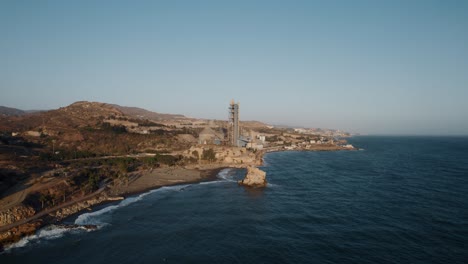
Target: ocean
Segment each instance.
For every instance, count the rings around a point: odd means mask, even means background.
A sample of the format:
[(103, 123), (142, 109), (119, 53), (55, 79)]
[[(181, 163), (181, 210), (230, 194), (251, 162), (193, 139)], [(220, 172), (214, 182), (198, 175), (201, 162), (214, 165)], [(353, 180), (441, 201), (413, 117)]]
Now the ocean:
[(0, 255), (0, 263), (263, 263), (468, 263), (468, 137), (380, 137), (363, 136), (350, 138), (348, 142), (361, 149), (357, 151), (311, 152), (294, 151), (270, 153), (264, 156), (265, 165), (261, 168), (267, 172), (268, 187), (261, 189), (249, 189), (236, 184), (246, 171), (237, 169), (227, 169), (220, 172), (216, 181), (160, 188), (80, 215), (68, 223), (95, 224), (100, 227), (93, 231), (77, 228), (71, 230), (53, 226), (43, 229), (33, 236), (22, 240)]

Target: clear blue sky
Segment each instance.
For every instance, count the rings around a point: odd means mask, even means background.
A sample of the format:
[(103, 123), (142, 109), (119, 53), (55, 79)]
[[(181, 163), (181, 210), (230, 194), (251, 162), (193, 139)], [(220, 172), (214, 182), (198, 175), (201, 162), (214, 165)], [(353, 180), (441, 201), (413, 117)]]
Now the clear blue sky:
[(97, 101), (140, 107), (159, 112), (184, 114), (192, 117), (226, 119), (228, 102), (233, 98), (241, 103), (241, 118), (279, 124), (334, 128), (356, 132), (378, 134), (468, 134), (468, 1), (378, 1), (173, 1), (40, 1), (0, 0), (0, 105), (26, 109), (50, 109), (65, 106), (79, 100)]

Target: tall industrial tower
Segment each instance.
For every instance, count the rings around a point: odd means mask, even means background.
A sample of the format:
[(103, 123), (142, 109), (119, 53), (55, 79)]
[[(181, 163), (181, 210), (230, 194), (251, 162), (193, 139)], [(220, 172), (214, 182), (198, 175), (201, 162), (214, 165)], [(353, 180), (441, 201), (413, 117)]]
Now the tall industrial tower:
[(232, 146), (238, 146), (239, 132), (240, 132), (239, 123), (239, 102), (235, 103), (234, 100), (231, 100), (229, 108), (229, 127), (228, 129), (229, 141)]

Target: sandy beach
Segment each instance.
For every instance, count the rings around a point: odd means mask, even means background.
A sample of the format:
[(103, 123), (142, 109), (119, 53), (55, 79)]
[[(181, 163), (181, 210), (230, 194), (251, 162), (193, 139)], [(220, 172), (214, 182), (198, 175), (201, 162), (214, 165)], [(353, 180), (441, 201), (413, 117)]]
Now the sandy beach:
[(223, 168), (216, 168), (199, 170), (195, 169), (187, 169), (179, 167), (169, 167), (167, 168), (161, 168), (149, 170), (135, 172), (129, 175), (129, 179), (128, 184), (124, 183), (113, 186), (109, 186), (109, 190), (107, 190), (107, 194), (112, 197), (115, 196), (126, 196), (141, 193), (150, 190), (165, 186), (215, 180), (217, 175)]

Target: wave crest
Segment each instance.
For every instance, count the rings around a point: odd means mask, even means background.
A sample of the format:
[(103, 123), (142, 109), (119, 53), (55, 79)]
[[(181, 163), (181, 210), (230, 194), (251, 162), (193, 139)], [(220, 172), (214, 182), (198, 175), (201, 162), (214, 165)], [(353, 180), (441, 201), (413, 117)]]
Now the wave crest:
[(232, 173), (233, 169), (229, 168), (221, 170), (218, 174), (217, 177), (225, 181), (233, 182), (237, 182), (232, 178)]
[(84, 232), (90, 232), (94, 229), (89, 229), (83, 226), (69, 227), (60, 226), (54, 225), (50, 225), (43, 228), (36, 232), (36, 234), (22, 238), (21, 240), (5, 247), (5, 251), (7, 252), (15, 248), (21, 248), (27, 245), (32, 244), (39, 244), (43, 240), (49, 240), (56, 239), (62, 237), (67, 233), (71, 233), (74, 234)]
[(156, 192), (162, 192), (162, 193), (170, 191), (182, 191), (190, 185), (177, 185), (175, 186), (166, 186), (141, 194), (137, 196), (127, 198), (123, 200), (117, 205), (109, 206), (102, 209), (94, 212), (86, 213), (79, 215), (75, 221), (75, 224), (80, 225), (89, 225), (89, 224), (93, 225), (104, 226), (108, 224), (103, 222), (102, 222), (100, 218), (101, 215), (111, 212), (115, 210), (129, 205), (139, 201), (143, 199), (143, 197)]

